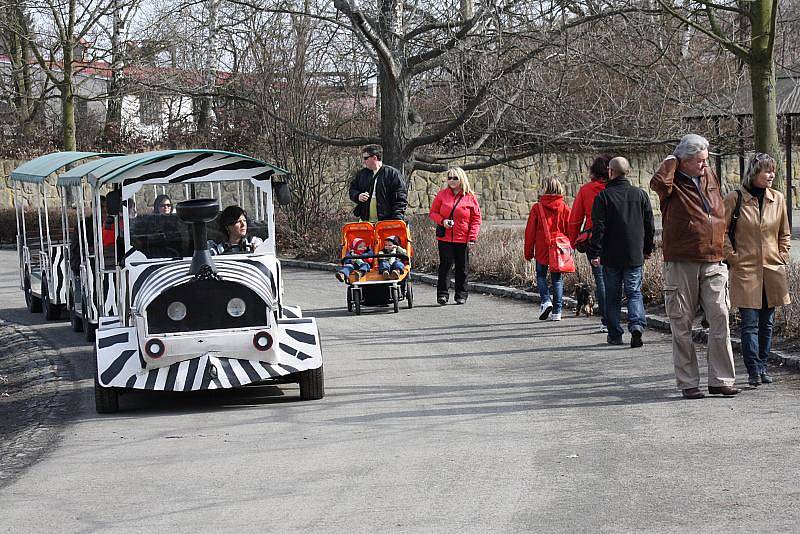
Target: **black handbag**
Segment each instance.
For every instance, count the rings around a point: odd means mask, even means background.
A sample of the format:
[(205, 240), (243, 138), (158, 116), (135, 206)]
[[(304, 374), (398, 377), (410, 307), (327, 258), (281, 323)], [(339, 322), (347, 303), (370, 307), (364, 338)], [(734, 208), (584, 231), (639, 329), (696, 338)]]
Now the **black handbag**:
[(445, 236), (446, 228), (442, 225), (438, 225), (437, 223), (436, 227), (435, 232), (436, 237), (443, 237)]
[(578, 252), (585, 253), (588, 251), (591, 242), (592, 232), (591, 227), (579, 233), (575, 241), (574, 247)]

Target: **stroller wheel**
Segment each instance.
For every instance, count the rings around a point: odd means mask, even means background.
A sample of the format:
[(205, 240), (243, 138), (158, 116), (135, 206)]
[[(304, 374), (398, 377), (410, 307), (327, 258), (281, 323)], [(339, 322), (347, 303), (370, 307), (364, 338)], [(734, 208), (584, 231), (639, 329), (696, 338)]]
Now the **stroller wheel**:
[(406, 280), (406, 300), (408, 309), (413, 309), (413, 293), (411, 280), (409, 275)]
[(352, 286), (348, 286), (347, 289), (346, 293), (347, 299), (347, 308), (349, 313), (353, 311), (353, 298), (352, 293), (353, 289)]
[(356, 287), (352, 289), (352, 299), (355, 312), (356, 315), (361, 315), (361, 289)]
[(392, 290), (391, 292), (392, 296), (393, 306), (394, 313), (399, 313), (400, 288), (397, 286), (392, 286)]

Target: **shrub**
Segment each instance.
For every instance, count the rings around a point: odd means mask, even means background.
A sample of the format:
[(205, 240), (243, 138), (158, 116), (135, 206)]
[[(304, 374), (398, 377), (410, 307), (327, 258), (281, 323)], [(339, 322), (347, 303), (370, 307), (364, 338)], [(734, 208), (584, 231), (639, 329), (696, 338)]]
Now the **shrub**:
[(800, 263), (790, 259), (787, 269), (788, 273), (788, 284), (791, 301), (789, 305), (778, 307), (776, 314), (775, 327), (776, 332), (786, 339), (796, 340), (800, 340)]
[(334, 262), (338, 260), (340, 253), (341, 229), (344, 224), (352, 219), (352, 215), (344, 212), (333, 212), (309, 224), (305, 230), (293, 230), (292, 226), (288, 224), (286, 212), (282, 211), (276, 211), (276, 246), (279, 253), (286, 256), (318, 261)]
[[(9, 244), (16, 245), (17, 233), (17, 224), (15, 212), (13, 208), (0, 209), (0, 244)], [(48, 212), (49, 221), (51, 232), (51, 238), (56, 239), (60, 238), (62, 222), (60, 209), (51, 208)], [(38, 216), (36, 210), (26, 209), (25, 214), (25, 221), (26, 227), (29, 237), (38, 231)], [(70, 221), (74, 222), (75, 218), (74, 212), (69, 213)]]

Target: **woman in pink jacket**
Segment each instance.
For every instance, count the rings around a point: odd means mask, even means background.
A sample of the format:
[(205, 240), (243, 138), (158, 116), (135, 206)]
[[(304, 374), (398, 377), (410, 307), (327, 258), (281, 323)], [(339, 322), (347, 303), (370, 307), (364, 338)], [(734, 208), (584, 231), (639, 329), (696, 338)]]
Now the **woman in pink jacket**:
[(437, 231), (438, 248), (440, 260), (438, 272), (437, 301), (439, 305), (447, 304), (449, 297), (449, 272), (455, 263), (455, 304), (465, 304), (468, 295), (466, 280), (468, 272), (469, 250), (476, 242), (481, 224), (481, 213), (477, 198), (471, 188), (466, 173), (459, 167), (454, 167), (447, 172), (447, 183), (434, 199), (428, 216), (440, 227)]

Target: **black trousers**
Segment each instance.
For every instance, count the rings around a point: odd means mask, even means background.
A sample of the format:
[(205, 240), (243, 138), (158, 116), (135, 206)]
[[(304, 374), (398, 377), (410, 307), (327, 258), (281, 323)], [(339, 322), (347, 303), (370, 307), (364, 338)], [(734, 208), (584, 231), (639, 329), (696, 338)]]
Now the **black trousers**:
[(466, 279), (468, 274), (469, 252), (467, 243), (458, 243), (439, 241), (437, 239), (440, 262), (438, 272), (437, 296), (445, 295), (449, 295), (449, 272), (455, 263), (455, 298), (466, 298), (468, 294), (466, 283)]

